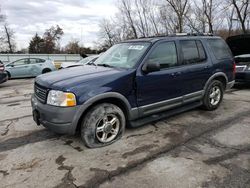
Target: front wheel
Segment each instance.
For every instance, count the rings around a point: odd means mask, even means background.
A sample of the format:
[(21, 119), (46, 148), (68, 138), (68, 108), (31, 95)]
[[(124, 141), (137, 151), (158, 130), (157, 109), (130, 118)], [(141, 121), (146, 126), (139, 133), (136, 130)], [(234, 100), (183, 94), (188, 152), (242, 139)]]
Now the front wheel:
[(203, 100), (203, 107), (207, 110), (213, 110), (217, 109), (222, 101), (223, 97), (224, 91), (223, 83), (218, 80), (213, 80), (208, 86), (205, 92), (205, 94)]
[(111, 104), (107, 103), (103, 103), (95, 106), (88, 111), (82, 122), (81, 129), (81, 137), (86, 146), (90, 148), (95, 148), (105, 146), (111, 144), (116, 141), (121, 137), (124, 132), (125, 128), (125, 121), (126, 123), (125, 117), (123, 112), (118, 106)]

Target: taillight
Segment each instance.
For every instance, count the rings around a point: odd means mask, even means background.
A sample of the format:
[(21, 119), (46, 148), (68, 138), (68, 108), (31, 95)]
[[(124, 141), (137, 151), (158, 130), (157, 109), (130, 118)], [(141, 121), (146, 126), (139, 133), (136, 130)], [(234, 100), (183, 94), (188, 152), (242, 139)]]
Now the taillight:
[(235, 76), (236, 72), (236, 63), (234, 61), (233, 68), (233, 73)]
[(4, 66), (0, 66), (0, 71), (4, 71), (5, 69), (5, 67)]

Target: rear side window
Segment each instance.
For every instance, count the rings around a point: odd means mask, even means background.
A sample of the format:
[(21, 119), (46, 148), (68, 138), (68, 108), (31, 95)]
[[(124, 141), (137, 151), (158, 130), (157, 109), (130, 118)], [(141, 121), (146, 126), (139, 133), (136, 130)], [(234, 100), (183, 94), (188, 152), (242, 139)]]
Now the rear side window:
[(215, 55), (216, 59), (220, 60), (223, 59), (228, 59), (232, 58), (232, 55), (228, 47), (225, 42), (221, 39), (208, 39), (208, 43), (210, 47), (211, 48), (214, 55)]
[(43, 63), (46, 61), (42, 59), (38, 59), (34, 58), (35, 59), (30, 59), (30, 64)]
[(182, 40), (184, 41), (180, 41), (181, 48), (183, 56), (183, 60), (182, 64), (186, 64), (185, 65), (189, 64), (193, 64), (200, 63), (206, 59), (206, 54), (202, 44), (201, 41), (195, 40)]
[(39, 63), (43, 63), (47, 60), (41, 59), (36, 59), (36, 62)]

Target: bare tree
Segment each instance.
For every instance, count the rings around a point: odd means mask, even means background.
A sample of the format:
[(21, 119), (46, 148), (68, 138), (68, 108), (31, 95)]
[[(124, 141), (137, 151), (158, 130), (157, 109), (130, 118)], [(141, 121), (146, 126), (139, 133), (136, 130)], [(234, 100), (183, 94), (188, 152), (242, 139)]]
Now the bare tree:
[(103, 19), (100, 23), (99, 25), (100, 29), (100, 37), (104, 40), (103, 42), (105, 46), (110, 47), (113, 45), (114, 45), (114, 37), (115, 37), (113, 33), (114, 27), (113, 29), (113, 25), (112, 25), (109, 20), (105, 19)]
[(15, 48), (14, 32), (8, 25), (6, 22), (4, 25), (5, 38), (6, 36), (5, 42), (7, 45), (8, 51), (9, 53), (13, 53)]
[(214, 33), (213, 24), (213, 17), (214, 1), (212, 0), (202, 0), (203, 7), (204, 11), (204, 14), (206, 18), (208, 25), (209, 31), (207, 32), (211, 33)]
[(129, 0), (120, 0), (118, 6), (120, 10), (120, 12), (124, 14), (126, 19), (125, 21), (128, 23), (132, 30), (134, 37), (134, 38), (138, 38), (138, 36), (136, 28), (134, 21), (132, 17), (133, 17), (133, 13), (131, 5), (131, 1)]
[(242, 28), (242, 32), (244, 33), (248, 33), (247, 32), (246, 24), (247, 18), (250, 14), (250, 7), (249, 9), (250, 4), (250, 0), (230, 0), (230, 2), (235, 8), (237, 16)]
[(235, 11), (235, 8), (231, 8), (231, 10), (229, 10), (226, 12), (226, 16), (228, 28), (228, 35), (230, 36), (233, 29), (233, 19)]
[(189, 9), (189, 5), (188, 0), (166, 0), (168, 4), (172, 9), (174, 14), (176, 15), (177, 19), (177, 23), (176, 27), (177, 31), (181, 33), (182, 31), (183, 33), (184, 24), (184, 20)]
[(204, 8), (203, 4), (198, 1), (194, 1), (194, 3), (192, 7), (191, 5), (191, 10), (189, 14), (185, 16), (188, 21), (187, 25), (190, 27), (191, 31), (199, 32), (204, 33), (206, 32), (206, 23), (207, 25), (206, 16), (204, 14)]

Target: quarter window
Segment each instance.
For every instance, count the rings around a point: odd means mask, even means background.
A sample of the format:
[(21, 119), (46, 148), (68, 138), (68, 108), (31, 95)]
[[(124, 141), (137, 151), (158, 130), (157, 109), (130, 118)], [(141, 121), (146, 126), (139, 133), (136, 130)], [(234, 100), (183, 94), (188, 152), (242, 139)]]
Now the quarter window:
[(206, 56), (205, 51), (201, 42), (202, 41), (194, 40), (186, 40), (184, 41), (180, 41), (181, 48), (183, 56), (183, 63), (181, 64), (193, 64), (200, 63), (206, 59)]
[(214, 55), (215, 55), (216, 59), (220, 60), (223, 59), (228, 59), (232, 58), (232, 54), (231, 54), (230, 50), (226, 44), (222, 39), (209, 39), (208, 42), (209, 45), (212, 50)]
[(159, 44), (151, 53), (148, 58), (148, 62), (157, 63), (159, 63), (161, 68), (162, 69), (169, 68), (177, 65), (177, 56), (176, 47), (174, 42), (166, 42)]

